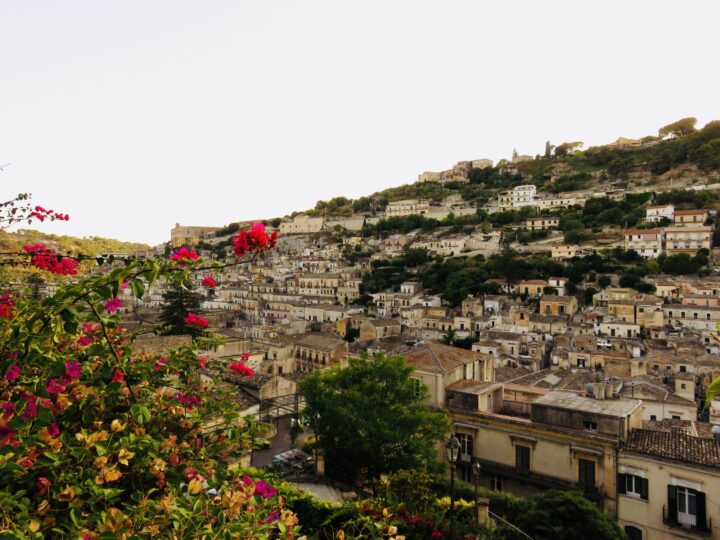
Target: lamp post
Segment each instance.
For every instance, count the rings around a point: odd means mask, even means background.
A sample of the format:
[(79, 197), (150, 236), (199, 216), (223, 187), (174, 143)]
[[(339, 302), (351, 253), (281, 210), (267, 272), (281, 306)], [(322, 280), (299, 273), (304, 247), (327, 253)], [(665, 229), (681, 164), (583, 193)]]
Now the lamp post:
[(475, 504), (476, 524), (476, 528), (475, 526), (476, 533), (479, 532), (480, 517), (479, 513), (478, 502), (478, 487), (479, 479), (481, 471), (481, 465), (478, 459), (475, 459), (472, 466), (472, 471), (474, 479), (475, 497)]
[(319, 424), (321, 417), (320, 413), (316, 412), (314, 416), (313, 416), (315, 424), (314, 428), (315, 434), (315, 441), (314, 450), (315, 458), (314, 462), (315, 468), (315, 476), (318, 476), (318, 462), (319, 440)]
[(452, 433), (445, 444), (446, 458), (450, 465), (451, 479), (450, 511), (451, 521), (450, 540), (455, 540), (455, 513), (454, 509), (455, 491), (455, 485), (454, 481), (456, 464), (459, 456), (460, 445), (457, 437)]

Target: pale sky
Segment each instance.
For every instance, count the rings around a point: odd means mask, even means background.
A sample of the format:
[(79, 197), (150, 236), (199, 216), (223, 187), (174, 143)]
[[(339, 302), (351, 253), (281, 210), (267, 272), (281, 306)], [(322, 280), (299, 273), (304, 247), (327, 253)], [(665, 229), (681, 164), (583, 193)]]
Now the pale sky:
[(43, 227), (47, 232), (158, 243), (167, 239), (174, 223), (217, 226), (249, 218), (268, 218), (313, 207), (316, 201), (342, 195), (356, 197), (415, 180), (422, 171), (447, 169), (459, 160), (509, 157), (514, 147), (526, 154), (542, 153), (545, 141), (581, 140), (590, 145), (656, 133), (658, 127), (685, 116), (696, 116), (701, 124), (720, 117), (720, 71), (718, 67), (718, 1), (560, 1), (344, 0), (154, 0), (0, 0), (0, 164), (12, 162), (0, 175), (1, 196), (31, 191), (37, 203), (70, 213), (72, 221)]

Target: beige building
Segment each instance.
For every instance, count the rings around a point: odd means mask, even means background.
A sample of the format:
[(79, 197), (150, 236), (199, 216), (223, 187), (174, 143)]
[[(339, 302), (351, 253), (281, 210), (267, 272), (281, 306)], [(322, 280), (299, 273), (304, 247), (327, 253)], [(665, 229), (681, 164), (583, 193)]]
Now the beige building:
[(428, 213), (430, 210), (430, 204), (428, 200), (422, 199), (408, 199), (390, 202), (385, 209), (385, 215), (388, 217), (399, 217), (420, 214), (420, 215)]
[(560, 219), (556, 217), (544, 217), (532, 217), (527, 219), (525, 223), (525, 228), (531, 231), (553, 229), (558, 228)]
[(304, 214), (296, 215), (293, 221), (281, 223), (279, 232), (284, 235), (291, 234), (309, 234), (318, 233), (322, 231), (324, 224), (324, 217), (311, 217)]
[(543, 315), (551, 315), (555, 316), (568, 315), (572, 315), (576, 313), (578, 309), (578, 302), (576, 297), (572, 296), (565, 296), (543, 295), (540, 301), (540, 313)]
[(529, 184), (527, 185), (520, 185), (513, 188), (513, 189), (501, 191), (498, 195), (498, 208), (501, 210), (510, 210), (527, 206), (535, 206), (536, 203), (535, 198), (537, 189), (535, 185)]
[(659, 424), (659, 429), (636, 429), (631, 433), (626, 445), (620, 450), (618, 458), (618, 521), (631, 540), (719, 539), (720, 535), (717, 519), (711, 519), (720, 515), (720, 443), (709, 436), (708, 430), (696, 422), (676, 422)]
[(204, 238), (214, 232), (220, 230), (220, 227), (187, 226), (176, 223), (175, 227), (171, 230), (171, 244), (173, 248), (178, 248), (184, 246), (195, 246)]
[(483, 400), (460, 396), (448, 388), (448, 408), (451, 414), (454, 428), (463, 448), (460, 466), (460, 477), (471, 479), (471, 458), (477, 459), (482, 465), (481, 483), (492, 489), (507, 491), (522, 496), (532, 496), (549, 488), (578, 489), (610, 516), (616, 509), (617, 447), (629, 437), (631, 429), (641, 426), (642, 403), (638, 400), (622, 399), (600, 399), (580, 396), (572, 392), (552, 391), (538, 398), (530, 404), (531, 414), (529, 418), (504, 414), (502, 393), (496, 397), (497, 389), (477, 389), (478, 398), (485, 391), (493, 392), (493, 398)]
[(414, 346), (409, 352), (405, 353), (405, 359), (414, 369), (412, 376), (417, 385), (424, 384), (428, 387), (430, 393), (429, 404), (435, 407), (444, 407), (446, 389), (453, 384), (461, 381), (492, 382), (494, 378), (494, 367), (492, 359), (481, 353), (432, 342), (421, 342)]
[(655, 223), (659, 222), (663, 219), (668, 219), (672, 221), (674, 218), (674, 214), (675, 210), (673, 205), (653, 205), (646, 207), (646, 221)]
[(668, 255), (683, 253), (695, 254), (699, 249), (711, 249), (713, 229), (712, 226), (686, 224), (688, 225), (669, 227), (665, 228), (665, 250)]
[(296, 365), (296, 371), (314, 371), (319, 369), (323, 369), (332, 365), (344, 363), (347, 357), (348, 349), (348, 343), (339, 338), (318, 333), (309, 333), (294, 342), (294, 354)]
[(677, 226), (695, 226), (704, 225), (708, 218), (709, 213), (707, 209), (699, 209), (695, 210), (678, 210), (674, 211), (674, 224)]

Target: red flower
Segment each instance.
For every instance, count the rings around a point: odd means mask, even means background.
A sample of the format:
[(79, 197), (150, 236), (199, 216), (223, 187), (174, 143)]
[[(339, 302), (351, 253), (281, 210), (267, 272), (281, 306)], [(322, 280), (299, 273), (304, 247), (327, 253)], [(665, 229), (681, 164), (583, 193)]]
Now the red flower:
[(125, 375), (123, 371), (119, 369), (116, 369), (113, 374), (111, 381), (112, 382), (125, 383), (125, 378), (124, 380)]
[(116, 297), (107, 301), (104, 306), (105, 311), (109, 313), (113, 313), (123, 306), (123, 301)]
[(248, 353), (242, 353), (241, 356), (242, 360), (245, 361), (249, 359), (250, 358), (250, 354)]
[(53, 423), (47, 426), (47, 430), (48, 434), (52, 437), (57, 437), (60, 433), (59, 427), (57, 426), (58, 425)]
[(240, 231), (233, 239), (234, 252), (237, 257), (241, 257), (248, 252), (261, 252), (274, 247), (277, 239), (277, 232), (273, 232), (271, 237), (265, 231), (264, 223), (260, 222), (252, 225), (250, 231)]
[(241, 362), (236, 362), (229, 365), (230, 369), (244, 376), (250, 377), (254, 376), (254, 371), (250, 368)]
[(7, 381), (14, 381), (19, 377), (21, 373), (21, 369), (20, 368), (17, 364), (12, 364), (8, 369), (6, 373), (5, 377)]
[(197, 252), (193, 250), (189, 250), (188, 248), (183, 246), (179, 249), (175, 251), (171, 257), (171, 260), (182, 264), (186, 264), (191, 263), (198, 260), (198, 256)]
[(168, 360), (165, 358), (161, 358), (157, 360), (153, 368), (156, 372), (160, 372), (163, 368), (167, 366)]
[(41, 497), (45, 495), (51, 486), (51, 481), (45, 477), (40, 477), (37, 482), (37, 495)]
[(51, 249), (47, 249), (44, 244), (35, 244), (33, 245), (27, 245), (22, 248), (27, 252), (31, 254), (31, 264), (40, 269), (45, 270), (58, 275), (76, 275), (79, 267), (79, 263), (71, 258), (59, 256), (56, 251)]
[(207, 363), (209, 359), (208, 356), (201, 356), (199, 357), (198, 358), (198, 364), (201, 369), (206, 369), (207, 367)]
[(184, 323), (190, 326), (195, 326), (201, 329), (207, 327), (209, 323), (207, 319), (199, 315), (193, 313), (189, 313), (184, 319)]
[(11, 318), (13, 309), (12, 308), (16, 305), (14, 301), (10, 299), (9, 293), (0, 296), (0, 318)]
[(208, 275), (203, 278), (202, 283), (201, 281), (202, 286), (209, 288), (215, 288), (216, 286), (216, 282), (214, 278), (212, 276)]

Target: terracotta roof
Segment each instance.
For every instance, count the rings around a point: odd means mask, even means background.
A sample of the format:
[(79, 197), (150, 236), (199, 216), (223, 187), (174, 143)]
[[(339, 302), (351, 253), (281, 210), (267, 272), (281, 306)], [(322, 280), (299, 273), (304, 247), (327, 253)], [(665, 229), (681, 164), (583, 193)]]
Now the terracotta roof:
[(683, 462), (711, 467), (720, 468), (720, 442), (711, 439), (696, 437), (679, 432), (667, 431), (655, 431), (647, 429), (637, 429), (632, 431), (625, 447), (626, 451), (656, 456)]
[(470, 363), (481, 357), (480, 353), (470, 351), (456, 347), (444, 345), (433, 342), (423, 342), (416, 345), (409, 352), (405, 354), (405, 358), (408, 363), (419, 369), (439, 373), (443, 373), (456, 368), (456, 367)]
[(336, 337), (324, 335), (317, 333), (310, 333), (299, 339), (295, 343), (296, 346), (301, 346), (323, 350), (331, 350), (338, 346), (343, 345), (345, 341)]
[(708, 213), (708, 209), (694, 209), (690, 210), (675, 210), (674, 214), (677, 215), (696, 215), (701, 214)]
[(662, 233), (662, 229), (628, 229), (623, 231), (625, 235), (631, 234), (642, 235), (648, 235), (652, 234), (654, 235), (658, 235)]

